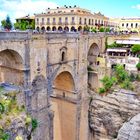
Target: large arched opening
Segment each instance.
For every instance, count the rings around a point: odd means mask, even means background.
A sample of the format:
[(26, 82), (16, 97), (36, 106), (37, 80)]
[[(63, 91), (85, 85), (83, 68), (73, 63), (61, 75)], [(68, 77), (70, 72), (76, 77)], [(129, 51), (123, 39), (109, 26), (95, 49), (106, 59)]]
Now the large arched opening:
[(51, 31), (51, 29), (49, 25), (46, 29), (47, 31)]
[(20, 57), (19, 53), (13, 50), (6, 49), (6, 50), (1, 51), (0, 54), (0, 82), (6, 83), (10, 83), (18, 85), (23, 85), (24, 79), (23, 64), (23, 60), (21, 56)]
[(52, 28), (52, 31), (56, 31), (56, 27), (54, 25)]
[(62, 72), (55, 78), (54, 83), (54, 89), (53, 94), (55, 98), (52, 99), (53, 104), (54, 118), (54, 140), (73, 140), (75, 139), (76, 125), (76, 105), (70, 101), (73, 95), (75, 90), (75, 86), (74, 81), (72, 76), (69, 72), (65, 71), (63, 72)]
[(45, 32), (45, 28), (44, 25), (41, 29), (42, 32)]
[(87, 57), (88, 61), (88, 65), (92, 66), (93, 67), (97, 65), (97, 57), (98, 57), (100, 53), (99, 52), (99, 48), (97, 44), (95, 43), (93, 43), (90, 47), (89, 51), (88, 52), (88, 59)]
[(76, 30), (74, 26), (72, 26), (71, 29), (72, 32), (75, 32)]
[(63, 29), (60, 25), (58, 28), (58, 31), (63, 31)]
[(99, 63), (97, 59), (100, 54), (99, 52), (99, 48), (97, 44), (95, 43), (94, 43), (90, 46), (90, 50), (89, 48), (87, 59), (88, 61), (88, 85), (90, 89), (97, 91), (99, 87), (98, 78), (98, 67)]
[(78, 29), (78, 31), (82, 31), (82, 26), (79, 26)]
[(69, 27), (65, 26), (67, 27), (64, 27), (64, 30), (68, 32), (69, 31)]
[(38, 27), (35, 29), (38, 31), (41, 29)]

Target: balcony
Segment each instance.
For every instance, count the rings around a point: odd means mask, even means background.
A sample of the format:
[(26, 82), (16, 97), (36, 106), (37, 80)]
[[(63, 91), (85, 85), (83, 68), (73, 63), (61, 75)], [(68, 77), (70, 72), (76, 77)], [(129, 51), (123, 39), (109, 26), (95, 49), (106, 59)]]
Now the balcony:
[(69, 23), (67, 21), (62, 24), (66, 25), (69, 25)]
[(47, 22), (46, 25), (50, 25), (50, 22)]
[(45, 25), (45, 24), (46, 23), (42, 22), (41, 21), (40, 26)]
[(62, 22), (58, 22), (58, 25), (62, 25)]
[(75, 25), (75, 22), (73, 21), (72, 20), (71, 25)]
[(39, 22), (36, 22), (36, 25), (39, 25)]
[(56, 25), (56, 22), (52, 22), (52, 25)]

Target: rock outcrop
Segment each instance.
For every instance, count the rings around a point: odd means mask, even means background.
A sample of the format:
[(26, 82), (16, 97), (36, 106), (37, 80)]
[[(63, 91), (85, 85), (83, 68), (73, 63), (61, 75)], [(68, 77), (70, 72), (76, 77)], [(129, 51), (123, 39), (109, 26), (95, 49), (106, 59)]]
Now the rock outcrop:
[(124, 123), (122, 127), (119, 131), (117, 140), (139, 140), (140, 138), (140, 114), (139, 114), (134, 117), (128, 122)]
[(91, 132), (90, 140), (95, 140), (93, 139), (100, 140), (112, 140), (117, 138), (118, 132), (120, 128), (121, 128), (123, 124), (140, 112), (140, 98), (138, 94), (134, 92), (121, 89), (117, 90), (116, 90), (110, 94), (106, 95), (108, 96), (101, 96), (90, 91), (89, 92), (92, 99), (89, 110), (89, 124)]

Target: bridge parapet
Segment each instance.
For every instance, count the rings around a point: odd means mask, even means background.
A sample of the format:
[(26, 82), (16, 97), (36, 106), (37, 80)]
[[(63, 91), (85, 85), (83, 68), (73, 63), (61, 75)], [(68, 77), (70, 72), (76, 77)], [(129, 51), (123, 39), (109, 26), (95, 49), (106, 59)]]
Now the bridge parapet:
[(0, 32), (0, 40), (14, 40), (12, 39), (17, 40), (29, 39), (30, 36), (28, 32)]

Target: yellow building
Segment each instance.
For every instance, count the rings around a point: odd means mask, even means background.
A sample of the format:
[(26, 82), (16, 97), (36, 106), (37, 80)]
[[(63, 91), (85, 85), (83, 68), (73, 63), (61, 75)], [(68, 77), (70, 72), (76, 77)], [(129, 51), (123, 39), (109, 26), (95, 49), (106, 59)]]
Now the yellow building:
[(95, 13), (93, 14), (88, 10), (74, 6), (75, 7), (67, 6), (66, 5), (63, 7), (57, 7), (56, 9), (52, 9), (48, 8), (45, 13), (37, 14), (35, 16), (35, 28), (38, 30), (56, 31), (58, 30), (59, 31), (79, 31), (84, 30), (84, 27), (87, 26), (91, 28), (92, 27), (97, 27), (99, 28), (101, 26), (109, 26), (109, 18), (106, 17), (99, 12), (100, 13)]
[(120, 27), (120, 31), (135, 31), (139, 32), (140, 30), (140, 18), (122, 18), (120, 21), (120, 25), (119, 23)]

